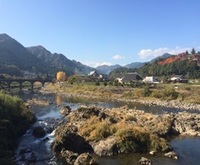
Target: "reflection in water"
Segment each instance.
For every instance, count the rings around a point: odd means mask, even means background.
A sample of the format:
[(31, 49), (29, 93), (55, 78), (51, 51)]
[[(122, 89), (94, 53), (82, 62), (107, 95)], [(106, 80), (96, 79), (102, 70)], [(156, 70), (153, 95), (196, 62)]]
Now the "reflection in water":
[(59, 106), (64, 102), (64, 98), (60, 95), (56, 95), (56, 100), (55, 98), (56, 102), (55, 100), (57, 106)]

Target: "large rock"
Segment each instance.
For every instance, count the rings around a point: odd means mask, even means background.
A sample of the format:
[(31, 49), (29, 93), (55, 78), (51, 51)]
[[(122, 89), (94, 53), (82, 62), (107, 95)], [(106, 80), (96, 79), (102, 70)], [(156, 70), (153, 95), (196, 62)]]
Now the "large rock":
[(174, 129), (180, 134), (185, 135), (189, 135), (193, 136), (200, 135), (200, 115), (198, 114), (193, 114), (185, 112), (181, 112), (179, 113), (175, 116), (174, 125)]
[(72, 111), (71, 110), (70, 106), (65, 106), (60, 109), (60, 114), (64, 116), (70, 115), (68, 114)]
[(141, 157), (141, 158), (138, 162), (140, 163), (138, 164), (145, 165), (151, 165), (151, 160), (147, 158), (143, 157)]
[(178, 155), (173, 151), (171, 151), (169, 152), (164, 154), (165, 156), (173, 159), (178, 159)]
[(101, 108), (96, 107), (92, 107), (82, 106), (79, 108), (74, 112), (72, 118), (73, 116), (73, 121), (80, 121), (89, 119), (92, 116), (98, 116), (100, 120), (104, 120), (107, 116), (104, 112), (102, 112)]
[(99, 141), (98, 143), (93, 144), (93, 148), (95, 153), (100, 156), (110, 156), (118, 153), (118, 150), (116, 146), (118, 145), (116, 145), (117, 143), (117, 139), (114, 137), (108, 137), (107, 139)]
[(75, 153), (71, 151), (67, 150), (62, 150), (61, 152), (61, 156), (66, 162), (66, 163), (70, 164), (74, 164), (74, 163), (79, 155), (78, 153)]
[(55, 153), (57, 152), (61, 152), (62, 149), (71, 151), (77, 153), (81, 154), (79, 153), (89, 152), (93, 151), (92, 147), (89, 144), (84, 138), (79, 135), (78, 135), (76, 131), (77, 131), (76, 127), (72, 126), (64, 126), (66, 127), (61, 127), (56, 130), (55, 139), (55, 140), (53, 144), (53, 149)]
[(33, 132), (32, 133), (35, 137), (40, 138), (44, 137), (46, 133), (44, 129), (45, 128), (43, 128), (39, 126), (38, 126), (34, 128), (33, 127)]
[(91, 156), (87, 153), (82, 153), (84, 154), (80, 154), (74, 163), (74, 165), (98, 165), (96, 161), (91, 157), (93, 156)]

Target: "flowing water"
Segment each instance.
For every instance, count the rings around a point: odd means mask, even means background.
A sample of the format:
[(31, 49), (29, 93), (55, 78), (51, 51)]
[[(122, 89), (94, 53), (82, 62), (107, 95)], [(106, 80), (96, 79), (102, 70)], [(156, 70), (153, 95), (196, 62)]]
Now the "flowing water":
[[(48, 98), (53, 101), (54, 104), (44, 107), (39, 106), (33, 109), (34, 112), (38, 120), (33, 126), (42, 126), (47, 133), (45, 137), (41, 138), (37, 138), (32, 135), (33, 128), (29, 129), (24, 135), (21, 139), (15, 156), (18, 165), (26, 165), (30, 164), (43, 165), (63, 165), (63, 163), (59, 162), (52, 154), (50, 146), (53, 140), (54, 129), (59, 123), (61, 116), (59, 112), (60, 108), (65, 105), (69, 105), (73, 110), (77, 109), (81, 105), (92, 105), (109, 108), (116, 107), (124, 106), (125, 104), (121, 102), (81, 102), (77, 100), (73, 100), (60, 96), (49, 95)], [(148, 155), (150, 154), (123, 154), (115, 156), (109, 157), (99, 157), (95, 155), (97, 160), (100, 165), (134, 165), (138, 164), (138, 160), (143, 156), (151, 159), (153, 164), (154, 165), (200, 165), (200, 138), (198, 137), (190, 138), (192, 137), (185, 137), (183, 138), (176, 138), (171, 141), (171, 145), (175, 150), (179, 157), (179, 160), (173, 160), (165, 157), (161, 155), (153, 156)], [(167, 112), (178, 111), (182, 110), (175, 110), (171, 108), (166, 108), (154, 106), (149, 106), (138, 104), (128, 104), (128, 107), (141, 109), (151, 113), (162, 114)], [(20, 97), (31, 97), (38, 97), (38, 95), (33, 96), (32, 94), (30, 95), (23, 95)]]

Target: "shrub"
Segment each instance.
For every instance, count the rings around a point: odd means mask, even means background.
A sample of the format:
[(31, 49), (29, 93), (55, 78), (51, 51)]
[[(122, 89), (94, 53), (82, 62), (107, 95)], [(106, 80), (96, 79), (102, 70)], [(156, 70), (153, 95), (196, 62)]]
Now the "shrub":
[(190, 91), (192, 89), (189, 87), (185, 87), (185, 91), (186, 90)]
[[(21, 137), (22, 133), (24, 133), (27, 128), (35, 121), (35, 117), (31, 111), (27, 109), (22, 100), (19, 98), (15, 96), (11, 96), (4, 93), (5, 92), (0, 92), (0, 141), (0, 153), (3, 153), (8, 152), (12, 153), (12, 151), (16, 146), (17, 141), (20, 135)], [(1, 155), (5, 154), (0, 154), (0, 162), (2, 162), (2, 161), (5, 157)]]
[(150, 146), (151, 150), (156, 151), (165, 151), (169, 149), (169, 147), (168, 143), (164, 138), (160, 138), (156, 135), (155, 134), (151, 134), (150, 137), (150, 142), (151, 140)]
[(145, 97), (149, 97), (150, 96), (152, 92), (149, 87), (145, 86), (147, 87), (144, 87), (143, 92), (143, 96)]
[(136, 117), (131, 115), (127, 115), (125, 119), (125, 121), (127, 121), (136, 122), (137, 120), (137, 118)]
[(98, 117), (96, 116), (92, 116), (92, 118), (91, 116), (89, 120), (88, 118), (87, 124), (86, 122), (82, 128), (81, 127), (80, 133), (82, 136), (88, 140), (100, 140), (106, 138), (112, 134), (113, 134), (114, 130), (115, 129), (112, 129), (110, 125), (105, 121), (100, 121)]
[(104, 85), (105, 86), (109, 85), (108, 84), (105, 80)]
[(151, 96), (157, 98), (162, 98), (163, 97), (163, 93), (161, 91), (155, 90), (153, 92), (152, 90)]
[(111, 135), (110, 127), (107, 122), (102, 122), (96, 127), (95, 132), (96, 139), (102, 139), (106, 138)]
[(95, 83), (96, 86), (99, 86), (100, 84), (99, 80), (98, 82), (97, 80)]
[(129, 152), (145, 152), (149, 150), (150, 143), (149, 138), (149, 134), (146, 132), (136, 130), (138, 129), (130, 128), (125, 128), (120, 130), (116, 133), (119, 139), (118, 147), (119, 147), (121, 151), (126, 153)]
[(143, 95), (143, 90), (141, 89), (135, 89), (134, 92), (134, 96), (138, 97), (142, 97)]
[(124, 92), (123, 97), (128, 98), (134, 98), (134, 93), (131, 91), (127, 91), (129, 92)]
[(178, 97), (178, 91), (177, 93), (173, 87), (166, 87), (164, 91), (163, 92), (163, 98), (166, 99), (170, 100), (175, 99), (179, 98)]

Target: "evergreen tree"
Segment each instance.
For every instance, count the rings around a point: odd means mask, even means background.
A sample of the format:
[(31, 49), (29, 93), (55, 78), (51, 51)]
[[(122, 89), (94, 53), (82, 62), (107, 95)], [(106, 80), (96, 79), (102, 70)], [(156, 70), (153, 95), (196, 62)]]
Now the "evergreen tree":
[(191, 54), (196, 54), (196, 52), (194, 48), (192, 48)]

